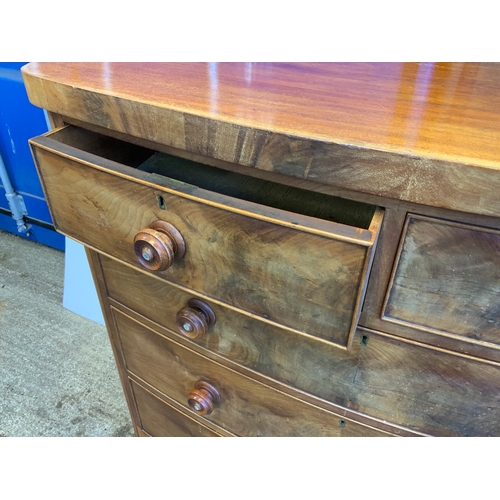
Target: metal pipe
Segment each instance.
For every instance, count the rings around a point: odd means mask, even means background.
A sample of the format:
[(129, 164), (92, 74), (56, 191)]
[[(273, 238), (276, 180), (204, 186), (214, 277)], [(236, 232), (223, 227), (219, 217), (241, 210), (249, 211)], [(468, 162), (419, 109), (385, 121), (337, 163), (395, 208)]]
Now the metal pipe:
[(9, 207), (12, 213), (12, 218), (16, 221), (17, 227), (19, 233), (24, 233), (28, 236), (32, 226), (26, 223), (24, 218), (28, 213), (22, 196), (16, 193), (13, 187), (2, 157), (0, 153), (0, 179), (6, 192), (5, 196), (7, 199)]

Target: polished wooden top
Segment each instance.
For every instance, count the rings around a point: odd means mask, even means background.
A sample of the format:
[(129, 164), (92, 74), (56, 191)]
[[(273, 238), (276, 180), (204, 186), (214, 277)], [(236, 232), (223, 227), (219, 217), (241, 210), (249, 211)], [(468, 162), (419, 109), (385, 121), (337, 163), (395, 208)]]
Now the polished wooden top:
[(500, 168), (500, 64), (458, 63), (360, 63), (195, 63), (36, 63), (24, 68), (25, 73), (66, 85), (169, 108), (213, 119), (263, 130), (268, 130), (289, 135), (380, 150)]
[(500, 107), (500, 64), (491, 63), (155, 63), (31, 63), (22, 70), (31, 103), (64, 117), (66, 122), (91, 128), (104, 133), (116, 133), (146, 141), (154, 148), (158, 144), (197, 155), (386, 198), (487, 215), (500, 216)]

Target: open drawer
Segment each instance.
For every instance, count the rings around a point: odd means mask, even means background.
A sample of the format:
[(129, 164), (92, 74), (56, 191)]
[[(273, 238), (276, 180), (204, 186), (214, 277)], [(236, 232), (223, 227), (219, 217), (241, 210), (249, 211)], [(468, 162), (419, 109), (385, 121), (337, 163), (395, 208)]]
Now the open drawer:
[(359, 316), (375, 247), (383, 218), (383, 210), (377, 207), (253, 178), (160, 153), (69, 125), (29, 140), (56, 228), (62, 233), (102, 253), (178, 286), (262, 320), (301, 334), (308, 335), (345, 349), (350, 347)]

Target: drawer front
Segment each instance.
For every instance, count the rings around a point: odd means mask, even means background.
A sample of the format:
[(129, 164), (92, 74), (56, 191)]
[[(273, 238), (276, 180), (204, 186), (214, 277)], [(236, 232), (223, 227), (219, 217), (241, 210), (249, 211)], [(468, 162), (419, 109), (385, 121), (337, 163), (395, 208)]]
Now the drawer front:
[(135, 382), (130, 381), (141, 423), (142, 430), (151, 436), (156, 437), (217, 437), (219, 435), (194, 420), (185, 414), (181, 413), (165, 402), (161, 400)]
[[(382, 215), (378, 208), (369, 231), (263, 206), (221, 195), (124, 166), (61, 144), (49, 137), (31, 141), (33, 150), (56, 226), (59, 231), (99, 251), (248, 314), (295, 331), (315, 336), (343, 348), (349, 348), (356, 328)], [(175, 260), (169, 269), (153, 272), (142, 268), (134, 252), (134, 239), (138, 233), (151, 226), (156, 221), (164, 221), (174, 226), (182, 234), (186, 253)]]
[[(337, 356), (339, 349), (310, 337), (298, 334), (265, 323), (209, 301), (204, 301), (215, 313), (216, 320), (215, 324), (207, 328), (205, 334), (190, 341), (209, 351), (276, 380), (337, 404), (347, 380), (353, 380), (357, 370), (356, 361), (361, 348), (359, 340), (352, 347), (350, 356)], [(105, 279), (108, 296), (157, 324), (181, 335), (176, 319), (177, 313), (187, 306), (194, 295), (101, 255), (99, 257), (100, 267)]]
[[(351, 350), (346, 352), (316, 341), (258, 322), (212, 303), (218, 321), (202, 338), (193, 340), (200, 346), (263, 374), (349, 409), (425, 434), (441, 436), (500, 436), (500, 367), (495, 365), (430, 348), (369, 330), (359, 329)], [(148, 318), (173, 330), (177, 327), (174, 318), (177, 311), (193, 296), (101, 256), (109, 295)]]
[(241, 436), (387, 436), (386, 433), (361, 425), (284, 394), (206, 358), (162, 336), (127, 316), (115, 310), (114, 315), (126, 367), (130, 372), (186, 408), (186, 413), (192, 412), (187, 403), (188, 395), (200, 380), (209, 382), (220, 392), (221, 402), (216, 405), (212, 413), (203, 417), (222, 428)]
[(477, 343), (500, 349), (500, 231), (413, 215), (409, 215), (384, 310), (384, 319), (417, 329), (455, 338), (471, 343)]
[(348, 402), (349, 407), (426, 434), (438, 436), (500, 436), (500, 366), (465, 357), (412, 342), (399, 340), (391, 336), (368, 330), (360, 329), (360, 333), (366, 336), (366, 344), (360, 352), (355, 376), (349, 381)]

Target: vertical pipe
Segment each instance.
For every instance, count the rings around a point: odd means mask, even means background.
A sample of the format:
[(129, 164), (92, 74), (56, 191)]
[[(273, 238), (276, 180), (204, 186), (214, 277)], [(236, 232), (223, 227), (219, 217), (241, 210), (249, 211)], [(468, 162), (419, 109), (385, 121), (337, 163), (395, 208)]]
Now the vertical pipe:
[(19, 233), (25, 233), (28, 235), (31, 228), (31, 224), (26, 224), (24, 217), (27, 213), (23, 198), (15, 192), (12, 185), (1, 154), (0, 155), (0, 179), (6, 192), (6, 196), (10, 210), (11, 210), (13, 218), (16, 222)]

